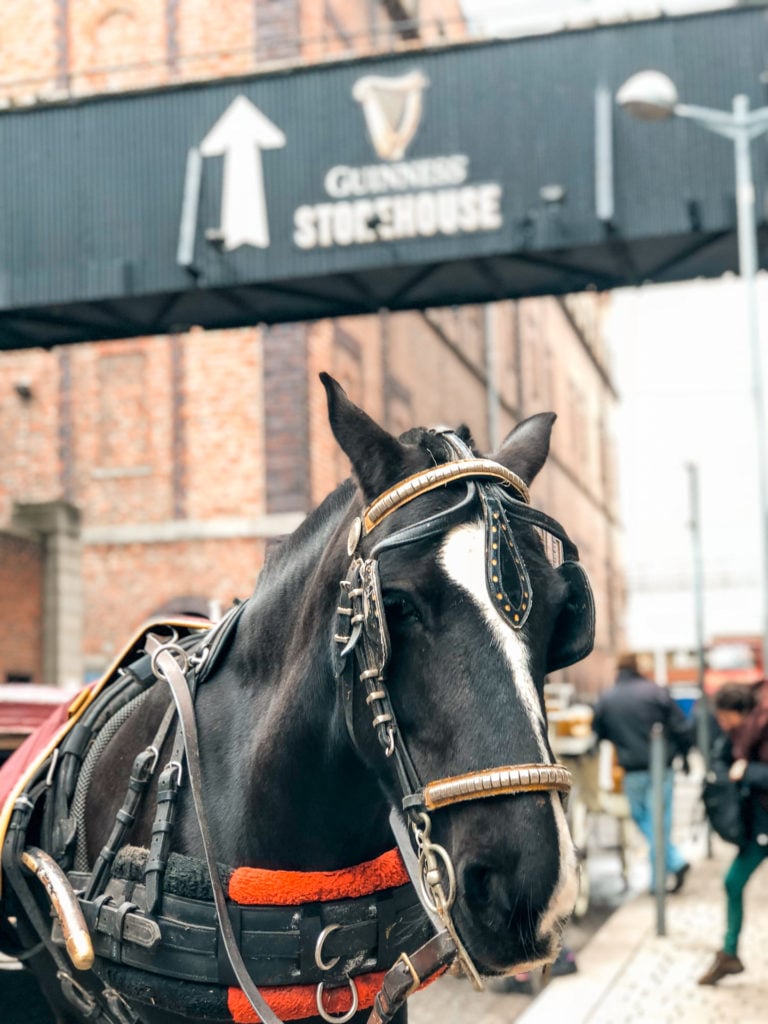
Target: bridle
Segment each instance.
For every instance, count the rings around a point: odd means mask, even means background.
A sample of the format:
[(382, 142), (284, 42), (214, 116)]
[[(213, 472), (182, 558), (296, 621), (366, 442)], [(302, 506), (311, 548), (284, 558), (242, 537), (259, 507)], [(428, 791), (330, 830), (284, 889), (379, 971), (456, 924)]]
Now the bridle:
[[(526, 521), (554, 541), (566, 558), (559, 570), (581, 588), (577, 615), (587, 623), (553, 667), (560, 667), (589, 653), (594, 627), (591, 593), (578, 572), (576, 549), (557, 522), (530, 508), (527, 486), (518, 476), (494, 461), (475, 458), (455, 434), (444, 435), (458, 458), (410, 477), (379, 495), (351, 524), (347, 548), (351, 561), (341, 588), (334, 635), (335, 665), (344, 715), (353, 745), (360, 750), (354, 727), (355, 693), (362, 684), (376, 735), (397, 776), (402, 801), (389, 817), (402, 858), (435, 935), (412, 953), (402, 952), (385, 976), (368, 1024), (387, 1024), (421, 983), (455, 961), (480, 988), (481, 979), (457, 932), (450, 913), (456, 894), (455, 872), (447, 851), (431, 840), (431, 812), (462, 801), (547, 790), (568, 793), (571, 775), (560, 765), (510, 765), (421, 783), (392, 708), (386, 681), (390, 644), (377, 562), (382, 553), (444, 532), (453, 524), (464, 521), (471, 505), (480, 501), (486, 525), (487, 570), (500, 614), (516, 629), (527, 620), (533, 593), (525, 564), (514, 541), (512, 526), (516, 519)], [(38, 762), (15, 802), (3, 851), (3, 867), (35, 930), (53, 959), (66, 997), (97, 1022), (134, 1020), (118, 991), (87, 982), (93, 952), (77, 904), (95, 916), (87, 924), (98, 932), (107, 927), (116, 949), (131, 927), (134, 943), (157, 942), (159, 932), (152, 917), (162, 880), (182, 763), (195, 806), (223, 950), (240, 989), (265, 1024), (282, 1024), (252, 980), (232, 928), (203, 805), (194, 694), (223, 654), (245, 606), (239, 605), (205, 635), (182, 642), (148, 632), (141, 656), (115, 685), (126, 708), (140, 700), (157, 678), (166, 682), (174, 699), (149, 747), (137, 756), (123, 806), (117, 813), (115, 827), (90, 874), (83, 876), (75, 891), (55, 859), (26, 844), (26, 833), (36, 804), (58, 778), (59, 738)], [(132, 901), (113, 908), (102, 891), (111, 864), (126, 835), (175, 717), (176, 729), (171, 759), (158, 782), (158, 806), (146, 868), (147, 909), (138, 913)], [(56, 900), (69, 900), (69, 910), (57, 907), (57, 915), (76, 924), (69, 937), (88, 949), (69, 954), (82, 974), (72, 976), (55, 942), (45, 936), (47, 923), (36, 907), (19, 866), (31, 867)], [(381, 523), (416, 497), (459, 481), (465, 485), (465, 494), (447, 509), (375, 539)], [(317, 1010), (325, 1020), (341, 1024), (355, 1014), (358, 1000), (353, 978), (347, 978), (353, 997), (353, 1010), (334, 1018), (323, 1008), (322, 983), (317, 988)], [(314, 961), (322, 972), (336, 963), (324, 955), (323, 944), (334, 924), (319, 934)], [(72, 733), (73, 750), (86, 740)], [(102, 713), (93, 701), (93, 720)]]
[[(465, 518), (468, 507), (480, 500), (486, 526), (486, 555), (489, 590), (500, 613), (513, 628), (520, 629), (528, 617), (533, 595), (527, 569), (515, 542), (511, 524), (514, 519), (525, 520), (558, 542), (567, 561), (574, 565), (579, 555), (562, 528), (552, 518), (530, 508), (530, 494), (524, 481), (515, 473), (493, 460), (476, 458), (456, 434), (444, 432), (457, 459), (414, 474), (380, 494), (351, 522), (346, 549), (351, 561), (341, 588), (334, 641), (338, 646), (337, 672), (348, 732), (355, 747), (360, 747), (354, 724), (355, 695), (358, 683), (364, 688), (366, 705), (370, 708), (372, 726), (386, 757), (392, 761), (400, 790), (402, 815), (393, 810), (390, 820), (402, 854), (424, 906), (438, 930), (454, 944), (454, 958), (476, 987), (484, 987), (478, 971), (462, 942), (451, 916), (456, 890), (455, 872), (448, 852), (431, 840), (431, 812), (465, 801), (543, 791), (569, 793), (572, 775), (560, 764), (524, 764), (499, 766), (422, 783), (410, 755), (388, 692), (386, 672), (391, 650), (378, 566), (379, 555), (446, 531), (449, 526)], [(465, 494), (447, 509), (387, 535), (372, 544), (366, 543), (388, 517), (421, 495), (460, 481), (466, 484)], [(378, 997), (370, 1022), (388, 1022), (399, 1007), (384, 1006)], [(418, 854), (415, 858), (407, 830), (411, 830)]]

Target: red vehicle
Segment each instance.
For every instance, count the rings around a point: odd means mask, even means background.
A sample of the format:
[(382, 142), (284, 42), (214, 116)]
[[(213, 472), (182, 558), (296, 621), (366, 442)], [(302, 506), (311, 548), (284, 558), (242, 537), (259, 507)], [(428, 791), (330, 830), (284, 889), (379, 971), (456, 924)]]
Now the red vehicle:
[(52, 711), (73, 697), (76, 691), (67, 688), (33, 684), (22, 684), (11, 683), (0, 685), (0, 765), (33, 732), (48, 718)]
[(704, 693), (711, 695), (726, 683), (736, 683), (757, 684), (764, 679), (763, 656), (763, 641), (760, 635), (733, 635), (715, 637), (708, 647), (706, 653), (706, 664), (704, 678)]

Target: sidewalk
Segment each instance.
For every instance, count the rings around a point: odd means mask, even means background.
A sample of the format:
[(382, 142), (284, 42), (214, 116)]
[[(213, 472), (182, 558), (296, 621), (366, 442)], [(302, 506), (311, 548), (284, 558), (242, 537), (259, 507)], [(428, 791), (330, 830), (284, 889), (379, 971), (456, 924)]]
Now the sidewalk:
[(697, 986), (696, 981), (722, 943), (725, 909), (722, 877), (736, 849), (713, 838), (713, 858), (694, 861), (683, 890), (666, 902), (666, 937), (657, 937), (655, 900), (647, 895), (638, 896), (616, 911), (578, 955), (578, 974), (554, 979), (517, 1019), (518, 1024), (550, 1024), (557, 1020), (572, 1024), (764, 1024), (768, 1018), (768, 869), (763, 865), (751, 879), (745, 894), (745, 919), (739, 951), (746, 968), (743, 974), (726, 978), (715, 987)]

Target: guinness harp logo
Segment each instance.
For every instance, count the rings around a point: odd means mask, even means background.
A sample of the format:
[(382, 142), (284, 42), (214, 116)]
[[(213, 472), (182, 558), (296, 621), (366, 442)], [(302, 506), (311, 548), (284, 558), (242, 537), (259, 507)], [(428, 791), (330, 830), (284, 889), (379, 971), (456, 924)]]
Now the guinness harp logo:
[(397, 161), (402, 159), (415, 134), (421, 119), (423, 90), (430, 82), (421, 71), (414, 71), (396, 78), (387, 78), (379, 76), (365, 76), (355, 82), (352, 92), (353, 98), (362, 105), (368, 131), (377, 154), (382, 160)]

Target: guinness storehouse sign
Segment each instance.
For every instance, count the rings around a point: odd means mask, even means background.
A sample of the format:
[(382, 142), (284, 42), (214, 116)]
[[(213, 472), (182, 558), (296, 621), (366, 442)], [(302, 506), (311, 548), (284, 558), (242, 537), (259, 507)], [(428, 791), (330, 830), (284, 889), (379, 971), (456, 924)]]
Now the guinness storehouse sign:
[(498, 183), (469, 184), (470, 160), (466, 154), (439, 155), (424, 159), (407, 161), (403, 158), (419, 127), (423, 108), (423, 92), (430, 82), (420, 70), (393, 77), (364, 75), (355, 82), (351, 94), (363, 107), (368, 134), (378, 158), (389, 162), (360, 167), (337, 165), (329, 169), (322, 182), (331, 202), (300, 206), (294, 214), (294, 242), (302, 249), (356, 244), (361, 245), (411, 238), (498, 230), (502, 225), (501, 202), (502, 186)]
[[(479, 43), (123, 95), (113, 95), (0, 112), (0, 348), (157, 333), (194, 326), (220, 327), (479, 301), (717, 274), (736, 267), (732, 153), (718, 138), (693, 135), (682, 122), (648, 125), (633, 121), (614, 106), (615, 91), (628, 76), (652, 66), (685, 83), (685, 101), (727, 108), (734, 94), (746, 91), (757, 106), (768, 30), (763, 9), (743, 9), (516, 40)], [(765, 151), (754, 147), (759, 210), (764, 210)]]

